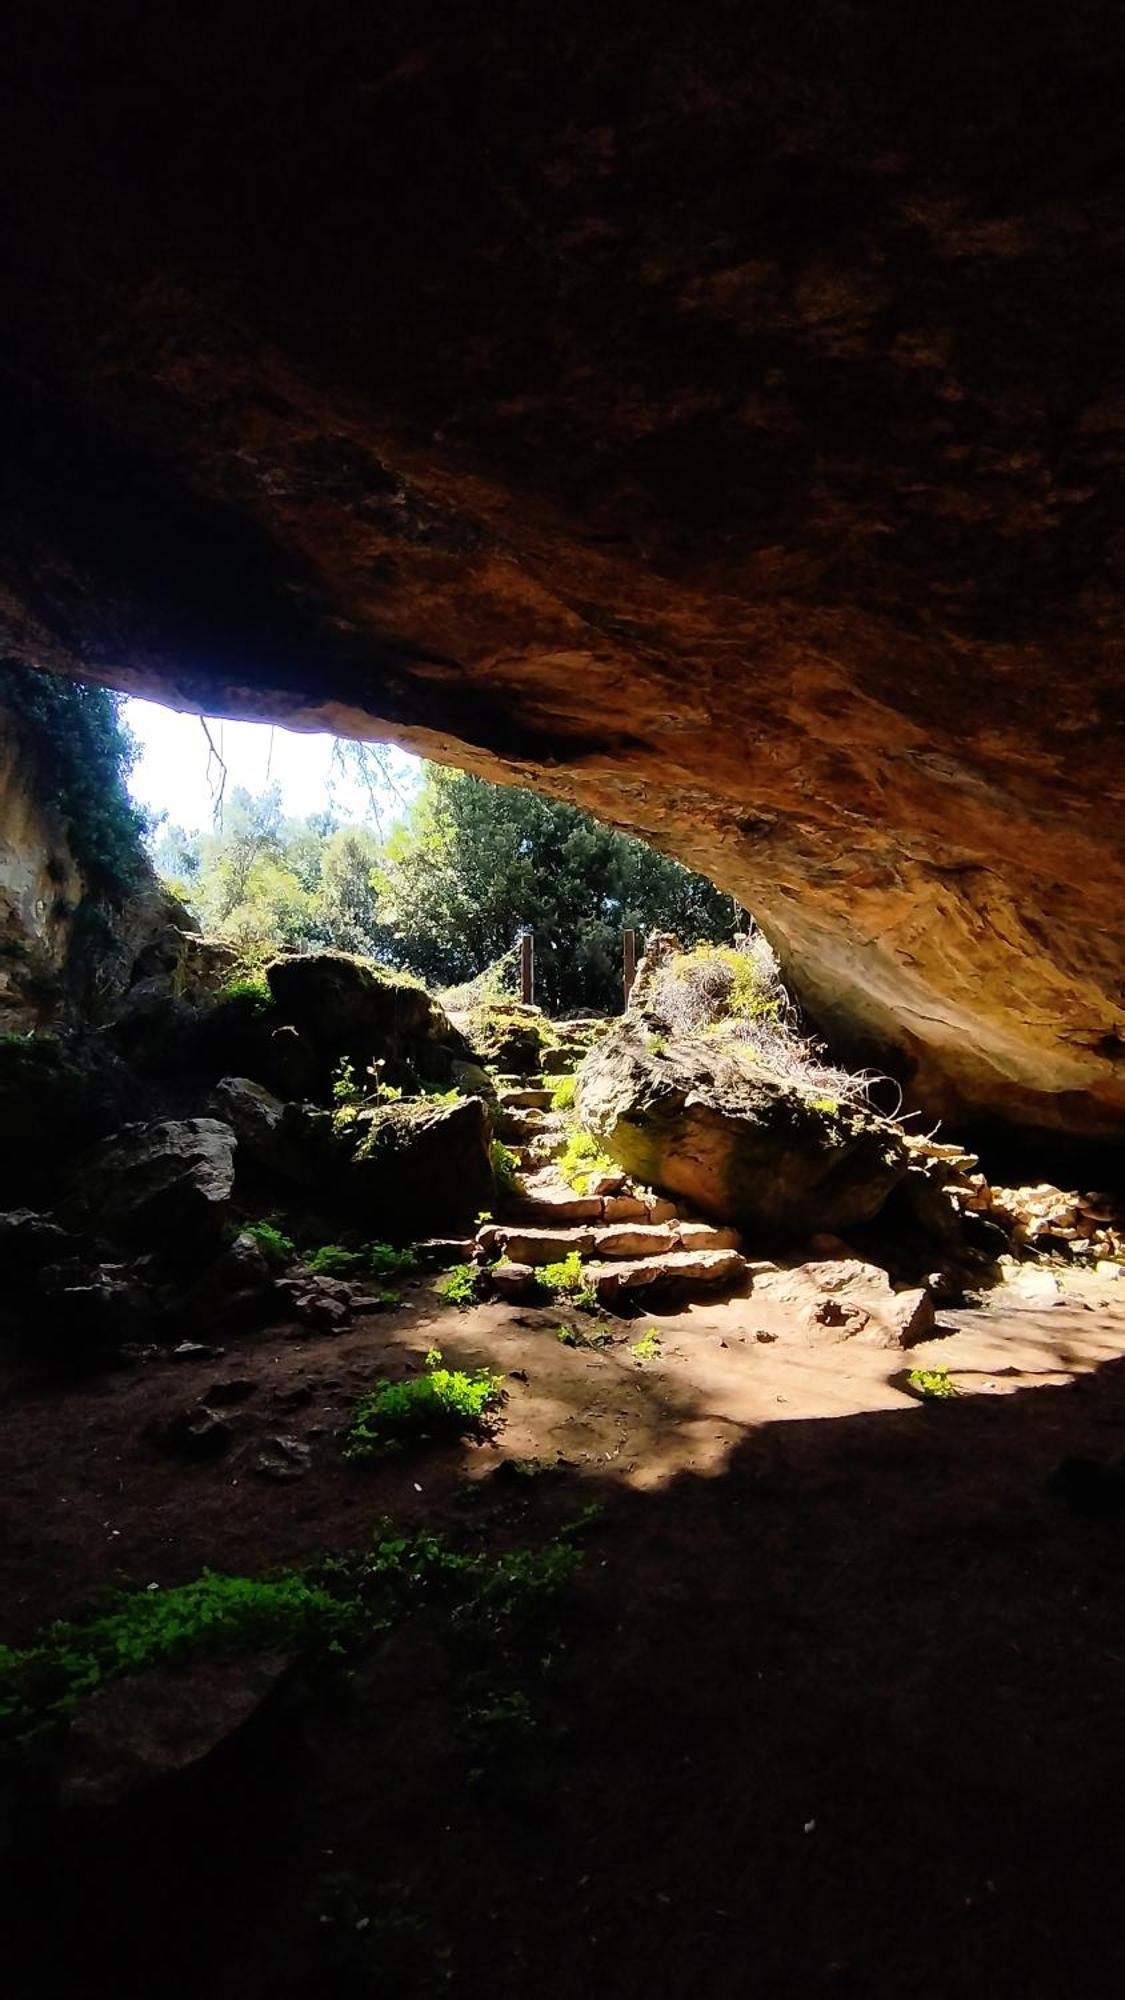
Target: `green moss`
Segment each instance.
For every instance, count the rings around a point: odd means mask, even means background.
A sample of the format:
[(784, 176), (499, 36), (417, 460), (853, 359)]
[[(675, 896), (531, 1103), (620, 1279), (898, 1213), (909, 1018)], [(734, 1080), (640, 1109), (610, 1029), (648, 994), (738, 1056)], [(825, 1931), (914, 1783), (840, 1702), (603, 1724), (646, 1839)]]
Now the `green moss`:
[(577, 1086), (577, 1077), (573, 1074), (561, 1076), (553, 1087), (551, 1100), (553, 1109), (560, 1111), (570, 1110), (574, 1103)]
[(245, 1225), (242, 1233), (253, 1238), (268, 1262), (279, 1268), (289, 1263), (295, 1254), (295, 1245), (293, 1240), (270, 1221), (265, 1219)]
[(558, 1159), (560, 1173), (576, 1193), (585, 1194), (592, 1179), (620, 1171), (617, 1165), (603, 1150), (594, 1136), (578, 1127), (573, 1127), (569, 1133), (566, 1143)]
[(517, 1193), (522, 1185), (516, 1155), (501, 1140), (492, 1140), (490, 1147), (490, 1159), (495, 1179), (500, 1190), (507, 1193)]

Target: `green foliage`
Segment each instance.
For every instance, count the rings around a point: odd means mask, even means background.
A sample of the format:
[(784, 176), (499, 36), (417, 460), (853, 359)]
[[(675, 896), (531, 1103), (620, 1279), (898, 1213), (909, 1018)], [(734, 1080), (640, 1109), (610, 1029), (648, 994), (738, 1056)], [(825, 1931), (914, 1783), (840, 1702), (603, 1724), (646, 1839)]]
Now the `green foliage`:
[(292, 1239), (269, 1220), (265, 1219), (245, 1225), (243, 1232), (256, 1242), (269, 1263), (282, 1268), (295, 1256), (295, 1245)]
[(435, 988), (468, 982), (507, 955), (520, 930), (531, 926), (535, 935), (537, 999), (552, 1013), (591, 1007), (619, 1010), (621, 999), (621, 935), (623, 928), (668, 928), (687, 941), (728, 938), (736, 928), (737, 908), (709, 883), (639, 842), (616, 833), (576, 807), (512, 787), (498, 787), (463, 773), (427, 765), (420, 791), (404, 824), (390, 835), (377, 874), (383, 918), (391, 934), (390, 952), (396, 962), (414, 968)]
[(410, 1248), (397, 1248), (385, 1242), (375, 1241), (350, 1250), (339, 1244), (322, 1245), (306, 1259), (306, 1267), (312, 1275), (347, 1279), (363, 1274), (383, 1283), (392, 1283), (414, 1274), (418, 1266), (417, 1254)]
[(912, 1391), (924, 1400), (948, 1400), (960, 1393), (946, 1368), (928, 1369), (914, 1369), (908, 1372), (907, 1381)]
[(577, 1077), (573, 1074), (560, 1076), (553, 1088), (551, 1097), (552, 1109), (559, 1111), (568, 1111), (573, 1107), (577, 1086)]
[(614, 1336), (611, 1328), (603, 1324), (588, 1331), (574, 1327), (560, 1326), (556, 1331), (555, 1339), (561, 1344), (568, 1347), (596, 1350), (604, 1350), (613, 1344)]
[(271, 996), (267, 980), (261, 971), (232, 979), (219, 988), (215, 996), (216, 1001), (243, 1003), (257, 1011), (262, 1011), (271, 1004)]
[(477, 1266), (463, 1263), (454, 1266), (439, 1279), (435, 1288), (438, 1295), (444, 1303), (465, 1310), (477, 1302), (481, 1273)]
[(207, 1571), (193, 1582), (170, 1590), (146, 1590), (121, 1596), (109, 1612), (82, 1623), (56, 1622), (28, 1649), (0, 1648), (0, 1725), (21, 1733), (32, 1727), (64, 1718), (80, 1699), (108, 1680), (205, 1651), (244, 1650), (261, 1646), (285, 1651), (312, 1639), (338, 1643), (357, 1628), (358, 1610), (296, 1574), (257, 1580)]
[(658, 1360), (662, 1352), (662, 1342), (656, 1327), (649, 1327), (639, 1341), (632, 1345), (631, 1352), (635, 1359), (643, 1363)]
[(538, 1280), (540, 1289), (555, 1299), (565, 1299), (579, 1308), (591, 1308), (597, 1305), (597, 1295), (584, 1270), (580, 1253), (572, 1249), (565, 1259), (542, 1266)]
[(121, 698), (99, 686), (66, 680), (51, 674), (7, 664), (0, 666), (0, 702), (17, 714), (33, 749), (43, 799), (64, 821), (71, 850), (93, 893), (118, 898), (134, 885), (142, 870), (145, 815), (130, 801), (126, 780), (136, 756), (136, 744), (120, 718)]
[(492, 1140), (490, 1147), (490, 1159), (494, 1176), (501, 1191), (508, 1193), (518, 1192), (522, 1184), (515, 1154), (501, 1140)]
[(616, 1164), (603, 1150), (594, 1136), (578, 1127), (573, 1127), (569, 1133), (564, 1147), (558, 1158), (559, 1169), (564, 1179), (580, 1195), (586, 1193), (592, 1180), (603, 1175), (620, 1172)]
[(384, 1631), (439, 1598), (455, 1624), (473, 1621), (497, 1628), (537, 1617), (572, 1579), (582, 1559), (575, 1543), (595, 1514), (589, 1509), (545, 1547), (517, 1549), (498, 1556), (457, 1551), (435, 1533), (395, 1536), (384, 1526), (369, 1553), (326, 1557), (308, 1569), (255, 1578), (206, 1572), (190, 1583), (165, 1590), (150, 1588), (120, 1594), (107, 1610), (83, 1621), (50, 1623), (26, 1648), (0, 1647), (0, 1735), (19, 1741), (66, 1720), (80, 1701), (107, 1681), (200, 1656), (261, 1650), (287, 1653), (312, 1647), (333, 1652)]
[(391, 1447), (481, 1433), (486, 1416), (498, 1407), (503, 1398), (502, 1377), (487, 1370), (463, 1371), (444, 1368), (440, 1350), (434, 1349), (426, 1356), (426, 1373), (400, 1382), (380, 1381), (357, 1405), (344, 1451), (353, 1460), (371, 1459)]

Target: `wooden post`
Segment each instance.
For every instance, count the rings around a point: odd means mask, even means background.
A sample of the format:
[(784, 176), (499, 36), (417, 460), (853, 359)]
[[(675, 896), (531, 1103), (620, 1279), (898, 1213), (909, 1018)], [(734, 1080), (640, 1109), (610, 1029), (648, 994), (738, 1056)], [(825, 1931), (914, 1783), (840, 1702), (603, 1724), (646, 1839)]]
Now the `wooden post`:
[(623, 981), (625, 1006), (628, 1007), (629, 999), (635, 976), (637, 959), (636, 948), (636, 933), (634, 929), (625, 929), (624, 934), (624, 970)]
[(534, 1003), (534, 943), (532, 934), (528, 932), (522, 935), (519, 945), (519, 978), (521, 1003), (530, 1005)]

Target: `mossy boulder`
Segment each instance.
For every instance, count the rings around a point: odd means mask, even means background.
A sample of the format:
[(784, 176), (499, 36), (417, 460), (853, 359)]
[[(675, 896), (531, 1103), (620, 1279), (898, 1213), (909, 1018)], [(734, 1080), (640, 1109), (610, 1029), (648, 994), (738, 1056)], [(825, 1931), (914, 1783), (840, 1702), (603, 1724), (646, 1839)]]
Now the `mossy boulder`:
[(551, 1024), (537, 1007), (506, 999), (485, 1001), (455, 1016), (456, 1024), (464, 1034), (478, 1060), (501, 1074), (522, 1076), (538, 1074), (543, 1070), (547, 1053), (556, 1040)]
[(328, 1073), (346, 1059), (361, 1073), (374, 1061), (384, 1062), (387, 1081), (448, 1082), (455, 1063), (471, 1059), (470, 1047), (437, 1002), (419, 983), (358, 956), (333, 951), (279, 958), (265, 969), (272, 1004), (271, 1021), (294, 1027)]
[(834, 1231), (873, 1219), (907, 1171), (907, 1155), (897, 1128), (872, 1113), (820, 1095), (756, 1067), (752, 1056), (708, 1039), (658, 1039), (628, 1015), (586, 1059), (578, 1073), (577, 1120), (632, 1177), (665, 1193), (687, 1200), (704, 1215), (761, 1235), (801, 1237), (816, 1231)]
[(468, 1228), (482, 1209), (491, 1207), (496, 1193), (490, 1154), (492, 1131), (488, 1107), (479, 1096), (448, 1103), (423, 1099), (382, 1106), (361, 1112), (341, 1136), (346, 1150), (340, 1182), (340, 1199), (374, 1235), (398, 1237), (452, 1233)]

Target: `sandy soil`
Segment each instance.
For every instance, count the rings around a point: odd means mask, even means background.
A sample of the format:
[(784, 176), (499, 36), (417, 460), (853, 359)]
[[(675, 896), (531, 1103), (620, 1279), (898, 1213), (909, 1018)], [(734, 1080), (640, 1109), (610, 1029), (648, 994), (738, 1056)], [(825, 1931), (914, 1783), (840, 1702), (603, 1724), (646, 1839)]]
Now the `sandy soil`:
[[(196, 1993), (288, 2000), (382, 1993), (642, 1994), (1097, 1996), (1121, 1991), (1125, 1958), (1116, 1909), (1124, 1818), (1121, 1757), (1125, 1680), (1125, 1521), (1075, 1515), (1045, 1484), (1061, 1458), (1125, 1452), (1125, 1285), (1074, 1274), (1051, 1305), (1006, 1288), (979, 1311), (942, 1315), (936, 1337), (907, 1354), (809, 1329), (766, 1295), (636, 1320), (602, 1353), (561, 1345), (555, 1330), (589, 1323), (559, 1309), (446, 1311), (420, 1283), (404, 1308), (327, 1339), (274, 1328), (205, 1359), (150, 1358), (80, 1384), (48, 1384), (13, 1366), (4, 1385), (2, 1640), (24, 1639), (45, 1616), (78, 1613), (106, 1584), (183, 1581), (204, 1566), (245, 1571), (368, 1540), (380, 1519), (537, 1543), (598, 1500), (581, 1573), (535, 1657), (503, 1663), (528, 1713), (485, 1733), (465, 1722), (496, 1671), (424, 1621), (376, 1649), (337, 1699), (312, 1698), (262, 1753), (112, 1827), (65, 1831), (47, 1854), (17, 1851), (10, 1951), (22, 1995)], [(340, 1434), (354, 1399), (379, 1371), (416, 1364), (436, 1341), (448, 1357), (503, 1369), (509, 1398), (496, 1438), (358, 1471), (341, 1463)], [(236, 1437), (222, 1460), (185, 1465), (158, 1450), (152, 1427), (232, 1379), (251, 1385), (227, 1413)], [(279, 1434), (311, 1445), (308, 1475), (276, 1485), (254, 1470), (263, 1439)], [(943, 1405), (920, 1405), (904, 1384), (907, 1367), (947, 1368), (963, 1394)], [(516, 1482), (494, 1477), (505, 1458), (558, 1462), (556, 1478)], [(659, 1360), (637, 1361), (631, 1347), (655, 1326)]]

